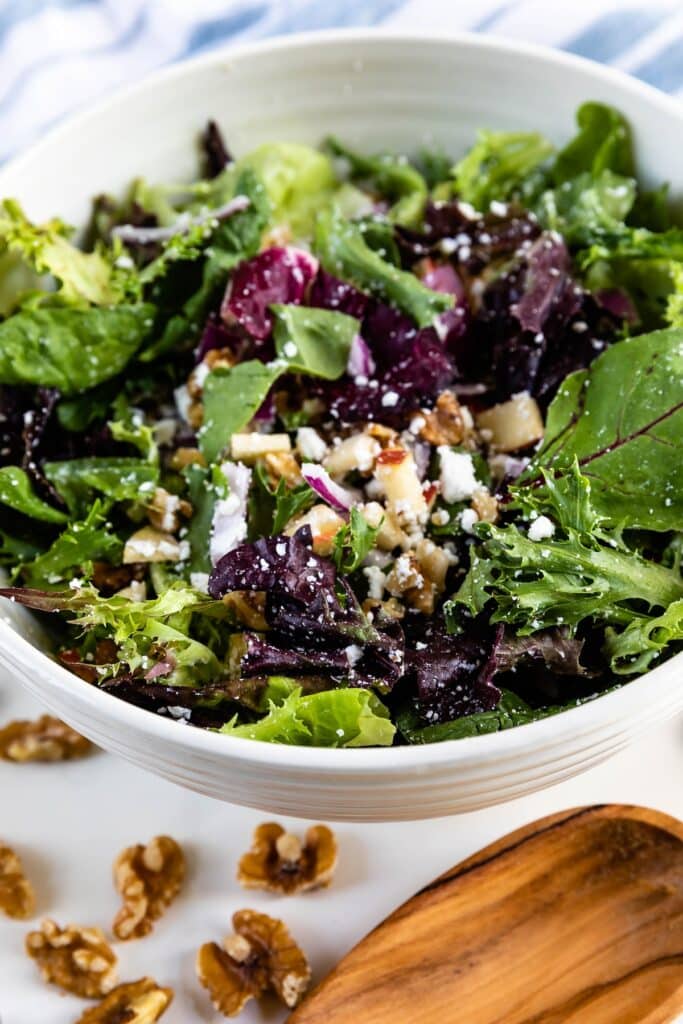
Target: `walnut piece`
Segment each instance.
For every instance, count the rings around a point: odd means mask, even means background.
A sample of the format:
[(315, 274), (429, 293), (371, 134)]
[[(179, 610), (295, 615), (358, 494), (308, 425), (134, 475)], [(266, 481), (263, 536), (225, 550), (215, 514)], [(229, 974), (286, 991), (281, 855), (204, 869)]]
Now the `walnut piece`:
[(19, 763), (34, 762), (52, 762), (69, 760), (82, 757), (90, 753), (93, 748), (91, 742), (60, 720), (48, 715), (44, 715), (35, 721), (17, 720), (0, 729), (0, 759)]
[(71, 924), (62, 929), (52, 920), (47, 919), (42, 922), (40, 929), (29, 933), (26, 938), (26, 950), (29, 956), (36, 961), (43, 977), (48, 983), (52, 983), (73, 994), (86, 998), (99, 998), (111, 990), (116, 981), (116, 957), (100, 928), (82, 928)]
[(25, 875), (20, 859), (14, 851), (0, 841), (0, 909), (9, 917), (13, 919), (26, 919), (32, 915), (35, 905), (35, 899), (32, 887)]
[(460, 444), (465, 437), (467, 430), (466, 422), (459, 401), (451, 391), (444, 391), (438, 397), (434, 409), (425, 415), (425, 422), (419, 431), (419, 436), (424, 440), (435, 446)]
[(113, 870), (115, 886), (122, 896), (124, 904), (115, 919), (112, 929), (117, 939), (124, 940), (143, 937), (152, 930), (154, 921), (160, 918), (179, 892), (185, 877), (185, 857), (179, 844), (169, 836), (159, 836), (152, 839), (147, 845), (139, 844), (124, 849), (116, 859)]
[(478, 488), (472, 497), (471, 507), (477, 514), (480, 521), (485, 522), (494, 523), (498, 520), (499, 512), (499, 504), (497, 498), (486, 488)]
[(160, 531), (173, 534), (177, 532), (181, 524), (181, 518), (189, 519), (192, 515), (193, 511), (191, 503), (185, 500), (161, 487), (156, 487), (152, 499), (146, 510), (149, 521), (154, 528)]
[(241, 858), (238, 868), (237, 879), (244, 888), (259, 889), (286, 894), (308, 891), (330, 885), (337, 861), (337, 845), (333, 832), (323, 824), (308, 828), (303, 842), (276, 823), (265, 823), (257, 827), (254, 833), (251, 849)]
[(235, 934), (226, 938), (222, 947), (212, 941), (201, 946), (197, 956), (197, 974), (200, 982), (208, 991), (215, 1008), (227, 1016), (237, 1016), (250, 998), (258, 998), (271, 989), (287, 1007), (292, 1008), (297, 1005), (307, 988), (310, 980), (310, 969), (305, 955), (293, 939), (283, 922), (252, 910), (241, 910), (233, 915), (232, 921)]
[(152, 1024), (160, 1018), (173, 1000), (173, 990), (159, 986), (152, 978), (145, 977), (135, 982), (121, 984), (112, 989), (99, 1004), (86, 1010), (75, 1024)]

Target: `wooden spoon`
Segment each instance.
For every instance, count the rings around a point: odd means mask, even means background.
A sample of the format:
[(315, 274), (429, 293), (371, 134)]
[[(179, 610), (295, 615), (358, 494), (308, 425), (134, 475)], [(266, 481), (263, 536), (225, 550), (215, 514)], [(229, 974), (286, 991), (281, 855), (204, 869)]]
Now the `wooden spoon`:
[(683, 1011), (683, 823), (654, 810), (606, 804), (557, 814), (522, 828), (461, 863), (416, 894), (357, 945), (288, 1019), (289, 1024), (549, 1024), (664, 1024)]

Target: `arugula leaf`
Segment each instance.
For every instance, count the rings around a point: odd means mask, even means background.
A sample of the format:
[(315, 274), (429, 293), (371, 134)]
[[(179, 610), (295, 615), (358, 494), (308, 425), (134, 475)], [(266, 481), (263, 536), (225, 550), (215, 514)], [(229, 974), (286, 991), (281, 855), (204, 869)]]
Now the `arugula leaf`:
[(623, 631), (618, 633), (612, 628), (607, 629), (603, 653), (609, 659), (612, 672), (629, 675), (645, 672), (654, 660), (659, 658), (669, 644), (683, 641), (683, 600), (680, 599), (671, 603), (661, 615), (648, 619), (643, 618), (634, 620)]
[(320, 308), (313, 308), (297, 305), (273, 304), (270, 308), (274, 315), (273, 333), (278, 357), (286, 362), (288, 372), (298, 372), (330, 380), (337, 379), (345, 372), (353, 339), (360, 330), (360, 322), (355, 318), (339, 312)]
[(593, 505), (615, 523), (658, 531), (683, 528), (683, 329), (668, 329), (624, 341), (603, 352), (588, 369), (571, 374), (561, 386), (548, 411), (544, 445), (519, 479), (518, 484), (539, 483), (541, 468), (565, 476), (576, 457), (580, 471), (591, 481)]
[(152, 496), (158, 477), (158, 469), (149, 462), (137, 458), (115, 457), (93, 457), (46, 463), (43, 468), (45, 475), (67, 504), (72, 514), (82, 514), (89, 506), (94, 490), (116, 501), (144, 501)]
[(345, 370), (351, 343), (359, 327), (357, 320), (339, 312), (291, 305), (273, 305), (272, 309), (275, 315), (274, 333), (278, 358), (269, 364), (256, 360), (242, 362), (231, 368), (217, 368), (207, 376), (203, 388), (204, 422), (199, 434), (200, 449), (210, 463), (214, 461), (228, 443), (231, 435), (240, 431), (248, 424), (264, 401), (271, 387), (284, 374), (290, 372), (303, 373), (327, 379), (337, 379)]
[(269, 701), (269, 710), (265, 717), (255, 723), (240, 725), (235, 718), (220, 729), (223, 734), (268, 742), (323, 747), (390, 746), (396, 730), (390, 719), (388, 710), (372, 692), (359, 688), (341, 688), (303, 696), (297, 687), (279, 704)]
[(148, 304), (99, 308), (40, 308), (18, 312), (0, 323), (0, 384), (30, 384), (59, 388), (63, 395), (71, 395), (88, 389), (118, 374), (128, 363), (150, 332), (154, 315), (154, 307)]
[(318, 217), (315, 234), (315, 251), (327, 271), (388, 302), (412, 317), (420, 327), (429, 326), (437, 316), (453, 306), (455, 297), (426, 288), (412, 273), (401, 270), (382, 259), (367, 243), (359, 226), (341, 218), (336, 211), (323, 211)]
[(365, 156), (345, 146), (337, 138), (331, 137), (326, 140), (325, 145), (334, 156), (343, 158), (348, 162), (352, 179), (361, 180), (371, 185), (382, 195), (394, 200), (394, 204), (387, 215), (392, 222), (411, 227), (418, 227), (423, 215), (428, 192), (426, 181), (417, 169), (405, 160), (390, 154), (375, 156)]
[(46, 522), (59, 524), (66, 522), (68, 518), (65, 513), (44, 502), (35, 494), (30, 479), (25, 471), (15, 466), (0, 467), (0, 503), (10, 507), (32, 518)]
[(475, 713), (447, 722), (424, 726), (416, 709), (409, 705), (400, 710), (396, 716), (397, 725), (400, 733), (409, 744), (421, 744), (453, 740), (496, 732), (543, 719), (583, 703), (578, 700), (565, 705), (533, 708), (511, 691), (502, 690), (500, 702), (494, 710)]
[(108, 426), (114, 440), (129, 444), (138, 449), (142, 457), (152, 466), (158, 465), (159, 453), (152, 428), (144, 423), (142, 415), (138, 412), (134, 412), (128, 408), (124, 409), (121, 401), (117, 400), (114, 404), (116, 414), (119, 418), (109, 421)]
[[(188, 497), (193, 509), (193, 513), (188, 526), (186, 538), (190, 546), (189, 569), (191, 573), (209, 573), (212, 569), (210, 558), (210, 538), (215, 504), (218, 497), (215, 486), (211, 486), (213, 482), (212, 470), (193, 463), (182, 471), (188, 487)], [(223, 483), (227, 483), (222, 473)]]
[(332, 558), (339, 574), (349, 574), (357, 570), (369, 552), (374, 548), (378, 534), (381, 528), (381, 523), (376, 527), (372, 527), (356, 506), (351, 508), (349, 522), (339, 529), (334, 539)]
[(91, 303), (97, 305), (108, 305), (117, 301), (121, 296), (113, 280), (114, 254), (105, 255), (100, 251), (86, 253), (74, 246), (68, 239), (73, 230), (59, 220), (54, 219), (42, 225), (35, 225), (27, 218), (18, 202), (6, 198), (0, 207), (0, 252), (4, 250), (22, 258), (38, 275), (51, 274), (59, 283), (58, 296), (65, 303)]
[(20, 567), (21, 575), (29, 586), (49, 588), (65, 580), (76, 572), (88, 574), (90, 563), (95, 559), (117, 564), (122, 556), (123, 545), (119, 538), (111, 532), (106, 520), (105, 506), (96, 500), (85, 520), (70, 523), (46, 551)]
[(579, 130), (576, 136), (558, 153), (551, 171), (554, 181), (558, 184), (569, 180), (584, 172), (597, 176), (606, 170), (629, 177), (634, 176), (634, 166), (631, 133), (625, 118), (615, 108), (601, 103), (588, 101), (578, 108), (576, 118)]
[(479, 210), (486, 210), (491, 201), (500, 201), (518, 198), (526, 200), (537, 191), (544, 177), (541, 169), (553, 152), (553, 145), (538, 133), (505, 132), (497, 133), (482, 130), (477, 137), (477, 142), (453, 168), (452, 173), (457, 194), (460, 199), (469, 203)]

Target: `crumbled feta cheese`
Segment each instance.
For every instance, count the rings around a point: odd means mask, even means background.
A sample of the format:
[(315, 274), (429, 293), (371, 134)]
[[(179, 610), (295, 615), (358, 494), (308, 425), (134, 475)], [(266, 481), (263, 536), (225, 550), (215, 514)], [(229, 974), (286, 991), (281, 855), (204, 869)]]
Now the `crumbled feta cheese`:
[(555, 525), (546, 515), (540, 515), (531, 524), (528, 530), (528, 536), (531, 541), (539, 541), (552, 538), (555, 532)]
[(421, 414), (417, 414), (410, 420), (409, 427), (409, 432), (414, 435), (418, 435), (425, 426), (427, 422), (425, 416)]
[(198, 388), (203, 389), (205, 381), (210, 372), (210, 367), (208, 363), (201, 361), (195, 368), (192, 373), (192, 383)]
[(381, 568), (374, 565), (364, 567), (363, 572), (368, 582), (368, 597), (373, 600), (381, 600), (385, 589), (385, 575)]
[(289, 358), (292, 358), (297, 355), (297, 347), (295, 343), (290, 340), (285, 343), (283, 347), (283, 351), (285, 356)]
[(314, 428), (308, 427), (302, 427), (297, 430), (296, 439), (296, 447), (302, 459), (312, 462), (321, 462), (325, 456), (328, 449), (327, 445)]
[(224, 462), (220, 468), (231, 490), (227, 497), (216, 502), (212, 520), (210, 540), (210, 556), (212, 565), (216, 564), (222, 556), (247, 538), (247, 496), (251, 480), (251, 470), (241, 463)]
[(358, 644), (351, 644), (344, 649), (344, 653), (346, 657), (350, 667), (352, 667), (363, 657), (363, 650)]
[(448, 524), (449, 520), (449, 515), (446, 509), (438, 509), (432, 514), (431, 519), (432, 524), (436, 526), (444, 526)]
[(171, 443), (175, 434), (177, 423), (175, 418), (166, 417), (159, 420), (154, 424), (153, 429), (154, 440), (160, 445), (167, 445)]
[(381, 399), (381, 403), (383, 407), (393, 407), (397, 405), (399, 400), (399, 396), (397, 392), (390, 390), (385, 393)]
[(508, 206), (506, 203), (496, 200), (491, 201), (489, 206), (490, 212), (496, 216), (503, 217), (507, 216), (508, 212)]
[(196, 572), (192, 572), (190, 575), (190, 582), (193, 588), (203, 593), (208, 593), (209, 575), (208, 573)]
[(476, 490), (480, 485), (476, 477), (472, 457), (469, 453), (454, 452), (449, 446), (442, 445), (437, 448), (440, 460), (440, 480), (442, 496), (446, 502), (451, 503), (462, 501), (471, 498)]
[(183, 421), (188, 422), (189, 412), (192, 400), (186, 385), (182, 385), (174, 390), (174, 398), (177, 410), (179, 415)]
[(479, 521), (479, 517), (474, 509), (468, 508), (460, 512), (460, 525), (464, 532), (469, 534), (473, 533), (473, 526)]

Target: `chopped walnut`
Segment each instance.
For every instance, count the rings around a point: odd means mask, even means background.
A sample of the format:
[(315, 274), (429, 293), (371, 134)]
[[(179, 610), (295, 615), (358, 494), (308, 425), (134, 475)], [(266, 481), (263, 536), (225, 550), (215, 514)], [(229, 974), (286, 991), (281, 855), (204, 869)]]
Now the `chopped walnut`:
[(153, 1024), (160, 1018), (173, 1000), (173, 990), (159, 986), (152, 978), (145, 977), (135, 982), (121, 984), (112, 989), (99, 1004), (86, 1010), (75, 1024)]
[(295, 835), (286, 832), (278, 823), (264, 823), (255, 830), (250, 851), (243, 856), (239, 862), (237, 878), (243, 887), (287, 894), (306, 891), (330, 885), (337, 861), (337, 845), (332, 831), (323, 824), (308, 828), (303, 845)]
[(20, 860), (16, 853), (9, 847), (0, 842), (0, 909), (9, 917), (13, 919), (26, 919), (32, 915), (35, 905), (35, 896), (31, 885), (26, 877)]
[(467, 426), (459, 401), (451, 391), (444, 391), (438, 397), (434, 409), (430, 412), (424, 414), (425, 424), (419, 429), (419, 436), (424, 440), (435, 446), (460, 444), (466, 436)]
[(212, 370), (220, 367), (229, 369), (233, 367), (237, 361), (235, 353), (228, 347), (210, 349), (203, 358), (203, 362)]
[(44, 715), (35, 721), (17, 720), (0, 729), (0, 759), (19, 763), (34, 762), (55, 762), (80, 758), (90, 753), (93, 748), (91, 742), (60, 720), (48, 715)]
[(121, 940), (144, 937), (152, 930), (154, 921), (160, 918), (179, 892), (185, 876), (185, 858), (179, 843), (167, 836), (157, 836), (146, 845), (138, 844), (124, 849), (115, 861), (113, 870), (115, 886), (122, 896), (124, 904), (114, 921), (112, 929), (116, 937)]
[(397, 432), (392, 428), (386, 426), (380, 423), (373, 422), (368, 424), (366, 430), (369, 435), (379, 441), (383, 448), (390, 447), (395, 447), (399, 442)]
[(196, 965), (199, 981), (208, 991), (215, 1008), (227, 1016), (237, 1016), (250, 998), (259, 998), (271, 988), (288, 1008), (294, 1008), (307, 989), (310, 978), (310, 970), (306, 957), (291, 936), (283, 922), (252, 910), (243, 910), (234, 913), (232, 921), (235, 934), (226, 938), (222, 947), (214, 942), (205, 943), (198, 952)]
[(271, 485), (277, 485), (282, 478), (290, 487), (301, 483), (302, 479), (299, 463), (291, 452), (270, 452), (265, 455), (263, 460)]
[(181, 522), (181, 517), (186, 519), (192, 516), (193, 509), (191, 504), (187, 501), (161, 487), (157, 487), (154, 492), (153, 498), (147, 509), (147, 516), (152, 526), (158, 530), (173, 534), (179, 529)]
[(179, 471), (191, 465), (206, 466), (206, 460), (203, 455), (197, 448), (185, 447), (178, 447), (169, 460), (172, 469)]
[(487, 488), (479, 488), (474, 494), (472, 498), (471, 505), (472, 509), (476, 512), (479, 520), (484, 522), (495, 523), (499, 515), (499, 503), (495, 496), (490, 493)]
[(180, 561), (188, 554), (186, 542), (179, 541), (170, 533), (159, 530), (152, 526), (145, 526), (133, 533), (126, 541), (123, 553), (123, 563), (127, 564), (136, 562), (153, 563), (171, 561)]
[(313, 551), (317, 554), (326, 557), (330, 555), (334, 547), (334, 540), (338, 532), (345, 524), (344, 519), (335, 511), (325, 504), (316, 504), (306, 512), (291, 519), (284, 528), (283, 533), (288, 536), (292, 536), (303, 526), (307, 525), (311, 527)]
[(93, 566), (92, 583), (103, 596), (109, 596), (128, 586), (136, 579), (142, 579), (146, 567), (142, 565), (131, 564), (124, 566), (114, 566), (104, 561), (94, 561)]
[(52, 983), (73, 994), (86, 998), (99, 998), (111, 990), (116, 981), (116, 956), (107, 942), (103, 932), (98, 928), (85, 928), (69, 925), (62, 929), (52, 920), (47, 919), (42, 922), (40, 929), (29, 933), (26, 938), (26, 950), (29, 956), (36, 961), (43, 977), (48, 983)]

